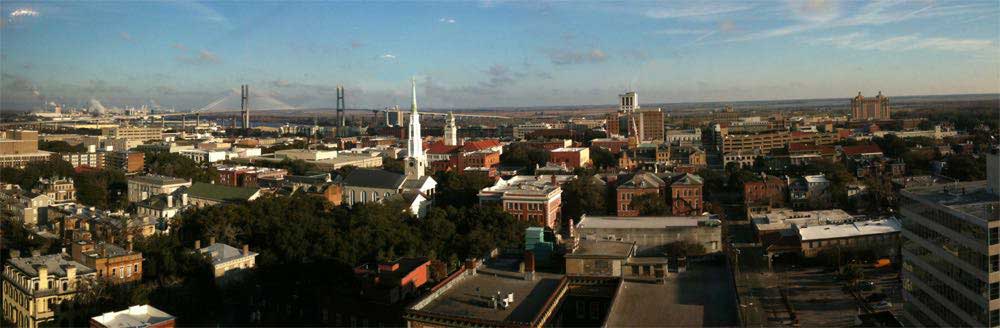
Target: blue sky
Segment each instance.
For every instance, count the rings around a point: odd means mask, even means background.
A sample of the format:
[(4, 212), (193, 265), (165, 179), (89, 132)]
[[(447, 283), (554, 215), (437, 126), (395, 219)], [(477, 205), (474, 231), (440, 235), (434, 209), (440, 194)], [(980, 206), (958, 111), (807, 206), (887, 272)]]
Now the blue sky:
[(240, 84), (250, 84), (255, 95), (266, 97), (256, 108), (281, 103), (297, 107), (331, 107), (334, 103), (334, 86), (346, 85), (348, 107), (381, 107), (407, 104), (409, 76), (417, 76), (422, 106), (441, 108), (591, 104), (610, 104), (625, 88), (639, 90), (641, 103), (849, 97), (859, 92), (904, 95), (1000, 92), (1000, 5), (995, 1), (980, 2), (916, 1), (850, 2), (804, 1), (778, 2), (758, 1), (724, 2), (682, 1), (664, 2), (250, 2), (2, 2), (0, 8), (3, 18), (0, 28), (0, 108), (25, 109), (49, 100), (77, 106), (94, 99), (111, 106), (154, 104), (181, 109), (199, 108), (236, 90)]

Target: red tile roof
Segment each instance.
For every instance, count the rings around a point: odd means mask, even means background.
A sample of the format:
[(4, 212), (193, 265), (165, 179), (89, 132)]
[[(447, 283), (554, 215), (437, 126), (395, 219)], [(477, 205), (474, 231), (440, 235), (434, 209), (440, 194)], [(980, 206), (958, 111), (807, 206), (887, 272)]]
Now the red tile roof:
[(426, 153), (431, 154), (448, 154), (457, 152), (462, 146), (451, 146), (445, 145), (441, 142), (435, 142), (437, 143), (430, 144), (427, 148)]
[(477, 151), (497, 147), (501, 145), (499, 140), (491, 139), (481, 140), (469, 141), (465, 142), (462, 147), (464, 151)]

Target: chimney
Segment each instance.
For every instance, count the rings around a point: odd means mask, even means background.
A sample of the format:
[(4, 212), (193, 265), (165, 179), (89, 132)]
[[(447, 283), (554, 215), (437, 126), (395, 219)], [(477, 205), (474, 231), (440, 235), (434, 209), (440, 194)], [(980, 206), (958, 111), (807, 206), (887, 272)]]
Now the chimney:
[(173, 195), (169, 194), (166, 195), (167, 203), (167, 208), (173, 208)]
[(128, 253), (132, 253), (133, 251), (133, 243), (130, 239), (127, 243), (127, 251)]
[(242, 255), (245, 256), (249, 255), (249, 246), (248, 244), (244, 244), (242, 250)]
[(62, 265), (62, 267), (66, 275), (67, 280), (68, 280), (70, 288), (74, 288), (77, 270), (77, 266), (70, 264), (64, 264), (66, 265)]
[(36, 264), (34, 267), (38, 275), (39, 282), (37, 290), (48, 290), (48, 273), (47, 266), (43, 264)]
[(215, 236), (211, 236), (209, 239), (209, 246), (210, 246), (216, 243), (216, 239)]
[(525, 272), (534, 272), (535, 270), (536, 263), (535, 262), (535, 256), (532, 251), (525, 251), (524, 256)]
[(201, 249), (201, 242), (200, 240), (196, 240), (194, 244), (194, 249), (197, 250)]
[(186, 193), (182, 193), (181, 196), (181, 205), (183, 206), (187, 206), (188, 204), (188, 194)]
[(553, 174), (552, 176), (551, 174), (550, 181), (552, 185), (556, 185), (556, 175)]

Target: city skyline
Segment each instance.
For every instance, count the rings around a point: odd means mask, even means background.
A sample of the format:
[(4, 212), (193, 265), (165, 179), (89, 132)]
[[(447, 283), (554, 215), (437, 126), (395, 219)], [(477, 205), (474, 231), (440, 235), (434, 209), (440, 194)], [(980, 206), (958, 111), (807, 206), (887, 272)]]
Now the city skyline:
[(609, 104), (623, 89), (639, 90), (641, 103), (823, 98), (848, 98), (860, 90), (867, 96), (881, 91), (890, 96), (997, 92), (1000, 8), (991, 2), (794, 2), (772, 2), (558, 3), (495, 2), (434, 3), (204, 3), (200, 2), (90, 3), (7, 2), (2, 7), (0, 59), (2, 70), (0, 109), (34, 109), (44, 100), (80, 106), (94, 99), (108, 106), (159, 105), (183, 110), (199, 108), (235, 90), (238, 84), (249, 84), (254, 91), (299, 108), (333, 107), (336, 85), (346, 86), (348, 107), (376, 108), (407, 104), (409, 75), (417, 75), (423, 104), (429, 108), (457, 108)]

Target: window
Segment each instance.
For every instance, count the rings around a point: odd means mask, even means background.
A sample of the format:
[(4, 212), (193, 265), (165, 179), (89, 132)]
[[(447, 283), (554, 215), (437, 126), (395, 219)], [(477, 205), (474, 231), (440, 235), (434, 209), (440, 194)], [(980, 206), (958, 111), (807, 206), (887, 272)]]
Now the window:
[(991, 271), (989, 272), (996, 272), (1000, 271), (1000, 255), (991, 255), (990, 257)]
[(1000, 227), (989, 228), (989, 244), (991, 245), (995, 245), (999, 243), (998, 238), (1000, 238)]
[(1000, 299), (1000, 282), (990, 283), (990, 300), (995, 300)]
[(1000, 310), (991, 310), (990, 313), (990, 319), (989, 319), (991, 327), (996, 327), (1000, 326)]

